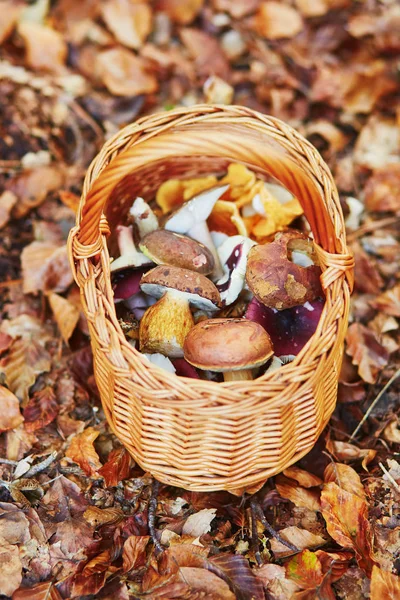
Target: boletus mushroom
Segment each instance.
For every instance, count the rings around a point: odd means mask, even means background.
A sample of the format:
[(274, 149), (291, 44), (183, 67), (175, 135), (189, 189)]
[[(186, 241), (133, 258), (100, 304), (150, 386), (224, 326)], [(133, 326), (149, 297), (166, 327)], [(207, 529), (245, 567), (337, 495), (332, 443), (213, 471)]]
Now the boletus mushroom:
[[(303, 232), (293, 231), (277, 233), (273, 242), (255, 246), (249, 252), (247, 262), (246, 280), (249, 288), (260, 302), (272, 309), (283, 310), (312, 301), (323, 294), (320, 282), (321, 271), (318, 265), (314, 264), (313, 256), (315, 256), (312, 243)], [(312, 259), (312, 263), (305, 267), (291, 260), (294, 251), (297, 251), (297, 256), (302, 253)]]
[(187, 236), (170, 231), (159, 229), (146, 235), (140, 242), (140, 250), (153, 262), (159, 265), (168, 265), (188, 269), (206, 275), (210, 274), (214, 268), (214, 259), (212, 254), (209, 249), (199, 242)]
[(257, 323), (246, 319), (225, 319), (217, 318), (202, 321), (196, 324), (187, 335), (183, 345), (185, 359), (191, 364), (199, 369), (222, 372), (225, 381), (242, 380), (253, 380), (252, 370), (264, 364), (273, 354), (273, 347), (270, 337), (263, 327)]
[(213, 275), (213, 279), (218, 279), (222, 274), (221, 265), (208, 228), (207, 220), (211, 213), (216, 202), (230, 186), (228, 185), (223, 185), (206, 190), (191, 198), (183, 204), (168, 217), (164, 225), (165, 229), (177, 233), (186, 234), (190, 237), (202, 243), (210, 250), (213, 255), (215, 263)]
[(135, 267), (136, 268), (151, 264), (151, 260), (136, 249), (133, 238), (132, 226), (128, 226), (118, 225), (116, 229), (118, 245), (120, 253), (120, 256), (112, 262), (110, 268), (112, 272), (114, 272), (131, 267)]
[(203, 275), (186, 269), (169, 266), (158, 266), (144, 274), (139, 285), (144, 293), (160, 300), (147, 310), (140, 322), (139, 335), (140, 352), (151, 353), (160, 353), (172, 358), (183, 358), (183, 344), (187, 335), (194, 324), (190, 306), (209, 312), (217, 311), (221, 303), (219, 292), (213, 283)]

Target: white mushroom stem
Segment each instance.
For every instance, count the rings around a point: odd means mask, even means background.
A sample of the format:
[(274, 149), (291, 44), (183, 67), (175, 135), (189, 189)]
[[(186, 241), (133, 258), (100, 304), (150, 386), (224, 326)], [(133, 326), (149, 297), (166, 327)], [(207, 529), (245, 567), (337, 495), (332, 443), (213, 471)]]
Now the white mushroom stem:
[(206, 221), (202, 221), (194, 225), (187, 233), (188, 236), (205, 245), (209, 249), (212, 254), (214, 258), (215, 264), (214, 269), (211, 275), (211, 279), (216, 280), (220, 279), (223, 275), (223, 271), (219, 257), (218, 253), (213, 242), (210, 232), (207, 225)]
[(135, 223), (137, 226), (140, 238), (144, 237), (146, 234), (158, 229), (159, 225), (157, 217), (154, 212), (149, 205), (145, 202), (143, 198), (137, 197), (131, 207), (129, 211), (129, 215), (133, 218)]
[(242, 369), (244, 370), (228, 371), (227, 371), (223, 373), (224, 381), (242, 381), (253, 380), (253, 376), (252, 369)]
[(120, 257), (115, 260), (111, 263), (111, 272), (125, 267), (134, 266), (140, 266), (145, 264), (149, 264), (149, 259), (143, 254), (136, 249), (133, 239), (132, 225), (128, 227), (120, 225), (117, 227), (118, 245), (120, 253)]
[(176, 370), (169, 358), (160, 353), (149, 354), (145, 353), (143, 355), (153, 364), (158, 367), (170, 373), (175, 374)]

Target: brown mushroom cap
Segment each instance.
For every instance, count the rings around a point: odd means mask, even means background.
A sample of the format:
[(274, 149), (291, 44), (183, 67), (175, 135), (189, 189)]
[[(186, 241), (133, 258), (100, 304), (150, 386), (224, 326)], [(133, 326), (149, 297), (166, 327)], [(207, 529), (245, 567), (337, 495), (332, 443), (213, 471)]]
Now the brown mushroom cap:
[(190, 270), (171, 266), (158, 266), (143, 275), (140, 285), (143, 292), (157, 298), (162, 297), (165, 293), (173, 291), (185, 295), (187, 301), (193, 306), (206, 311), (215, 310), (221, 305), (221, 300), (220, 295), (215, 285), (203, 275)]
[(274, 242), (255, 246), (249, 252), (247, 263), (246, 280), (249, 287), (259, 301), (270, 308), (282, 310), (303, 304), (308, 301), (312, 301), (323, 294), (320, 281), (321, 270), (318, 265), (303, 267), (291, 262), (288, 245), (290, 243), (293, 249), (294, 240), (298, 239), (300, 244), (304, 249), (307, 238), (303, 233), (295, 231), (288, 231), (276, 234)]
[(212, 254), (209, 249), (199, 242), (187, 236), (163, 229), (159, 229), (144, 236), (140, 243), (140, 248), (143, 253), (155, 263), (160, 265), (168, 265), (191, 270), (206, 275), (212, 272), (214, 268), (214, 259)]
[(199, 322), (191, 329), (185, 339), (184, 346), (184, 357), (189, 363), (198, 368), (217, 372), (234, 371), (255, 368), (265, 363), (273, 355), (273, 346), (269, 336), (262, 326), (255, 322), (244, 319), (225, 319), (217, 318)]

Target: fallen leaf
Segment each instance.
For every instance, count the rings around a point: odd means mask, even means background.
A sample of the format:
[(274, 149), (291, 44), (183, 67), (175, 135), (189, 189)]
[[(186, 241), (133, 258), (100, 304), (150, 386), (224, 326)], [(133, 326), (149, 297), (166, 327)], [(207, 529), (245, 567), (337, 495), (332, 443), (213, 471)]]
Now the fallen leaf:
[(135, 0), (107, 0), (101, 7), (102, 16), (107, 26), (111, 31), (119, 42), (130, 48), (136, 49), (140, 48), (151, 31), (152, 27), (152, 12), (150, 7), (144, 2), (138, 2)]
[(180, 567), (176, 578), (188, 586), (190, 590), (189, 597), (205, 597), (211, 600), (235, 600), (236, 596), (230, 590), (228, 584), (215, 574), (205, 569), (193, 567)]
[(342, 461), (347, 460), (357, 460), (362, 459), (362, 465), (365, 470), (367, 466), (375, 457), (378, 451), (372, 449), (362, 449), (352, 444), (346, 442), (336, 441), (332, 441), (327, 444), (327, 448), (337, 459)]
[(377, 115), (372, 115), (362, 129), (357, 139), (354, 151), (354, 160), (355, 164), (363, 168), (378, 169), (385, 167), (391, 163), (398, 161), (398, 154), (400, 150), (400, 127), (394, 119), (385, 118)]
[(370, 301), (370, 305), (377, 310), (382, 311), (386, 315), (388, 315), (396, 317), (400, 317), (400, 284), (397, 284), (392, 288), (386, 291), (372, 300)]
[(378, 294), (385, 284), (379, 272), (376, 259), (375, 260), (366, 253), (360, 244), (356, 242), (351, 245), (351, 249), (354, 255), (355, 261), (355, 269), (354, 273), (355, 277), (355, 289), (358, 293), (373, 294)]
[(99, 437), (99, 432), (92, 427), (88, 427), (87, 429), (73, 438), (65, 454), (69, 458), (79, 465), (88, 476), (96, 475), (98, 471), (102, 466), (97, 453), (92, 443)]
[(245, 16), (255, 12), (258, 7), (260, 3), (260, 0), (213, 0), (213, 4), (215, 8), (219, 11), (228, 13), (235, 19), (240, 19)]
[(126, 573), (145, 564), (146, 560), (146, 547), (150, 539), (150, 536), (137, 536), (131, 535), (125, 540), (122, 553), (123, 567), (123, 572)]
[(71, 598), (82, 598), (90, 595), (97, 596), (100, 591), (104, 586), (106, 581), (107, 572), (111, 572), (117, 569), (110, 565), (111, 561), (111, 549), (107, 549), (102, 552), (90, 560), (85, 566), (82, 572), (77, 574), (74, 578), (71, 593)]
[(364, 190), (365, 202), (366, 208), (372, 212), (391, 212), (398, 213), (400, 210), (400, 166), (397, 162), (393, 164), (389, 164), (383, 168), (375, 170), (373, 174), (369, 179)]
[(28, 65), (34, 69), (44, 70), (58, 73), (62, 73), (67, 56), (67, 44), (62, 34), (49, 27), (33, 22), (23, 22), (18, 25), (18, 32), (25, 44), (26, 50), (26, 58)]
[(0, 229), (4, 227), (8, 223), (10, 216), (11, 211), (15, 205), (18, 199), (16, 195), (12, 192), (6, 189), (0, 196)]
[(103, 83), (112, 94), (119, 96), (135, 96), (141, 94), (150, 94), (156, 92), (158, 87), (158, 83), (156, 78), (148, 69), (144, 60), (137, 56), (132, 52), (124, 48), (113, 48), (99, 53), (96, 62), (99, 76)]
[(41, 291), (48, 291), (61, 292), (66, 290), (73, 282), (73, 278), (66, 247), (49, 242), (39, 241), (34, 241), (23, 249), (21, 257), (23, 281), (23, 289), (25, 294)]
[(272, 600), (287, 600), (292, 598), (294, 593), (299, 590), (299, 586), (292, 580), (287, 577), (285, 567), (271, 563), (267, 563), (258, 568), (254, 569), (254, 575), (262, 581), (268, 597)]
[(346, 353), (353, 358), (352, 363), (358, 366), (358, 372), (361, 378), (368, 383), (375, 383), (378, 373), (387, 365), (389, 358), (389, 353), (379, 342), (374, 332), (373, 332), (360, 323), (352, 323), (348, 329), (346, 338), (347, 346)]
[(48, 295), (49, 303), (63, 340), (67, 343), (72, 335), (80, 318), (80, 310), (67, 299), (51, 291)]
[(291, 38), (297, 35), (303, 28), (303, 22), (301, 16), (297, 10), (285, 4), (273, 0), (265, 2), (262, 2), (255, 18), (255, 24), (258, 34), (266, 38), (273, 40), (283, 38)]
[(229, 64), (219, 44), (218, 39), (201, 30), (193, 28), (184, 28), (180, 30), (180, 36), (186, 48), (195, 61), (198, 75), (202, 77), (207, 77), (213, 75), (217, 76), (225, 81), (229, 82), (230, 78), (230, 71)]
[(350, 466), (340, 463), (331, 463), (327, 465), (324, 474), (325, 483), (334, 482), (342, 489), (356, 495), (364, 501), (366, 497), (365, 491), (358, 473)]
[(181, 0), (157, 0), (155, 9), (166, 13), (172, 21), (181, 25), (188, 25), (194, 20), (199, 13), (204, 3), (204, 0), (186, 0), (183, 4)]
[(322, 16), (326, 14), (329, 10), (347, 7), (350, 1), (351, 0), (295, 0), (296, 5), (302, 14), (303, 15), (308, 18)]
[(206, 508), (196, 513), (190, 515), (184, 524), (182, 529), (182, 533), (196, 538), (201, 536), (210, 531), (211, 527), (211, 523), (214, 519), (216, 515), (216, 508), (208, 509)]
[(29, 388), (34, 384), (38, 375), (42, 373), (50, 370), (51, 364), (50, 354), (37, 342), (33, 339), (15, 339), (7, 355), (0, 362), (0, 368), (5, 374), (8, 387), (20, 400), (27, 401)]
[[(300, 551), (309, 548), (314, 548), (326, 544), (326, 539), (305, 529), (300, 528), (296, 526), (289, 526), (279, 531), (279, 534), (283, 539), (297, 547)], [(294, 552), (274, 538), (270, 540), (271, 549), (273, 552), (275, 557), (278, 558), (285, 556)]]
[(19, 402), (18, 398), (9, 390), (5, 386), (0, 386), (0, 404), (1, 408), (0, 415), (0, 432), (15, 428), (23, 422), (24, 418), (21, 414)]
[(309, 510), (320, 511), (320, 494), (319, 490), (311, 489), (307, 489), (300, 486), (295, 482), (282, 475), (278, 475), (275, 480), (276, 488), (280, 496), (289, 500), (297, 506), (308, 508)]
[(2, 13), (2, 17), (0, 21), (0, 45), (8, 39), (12, 33), (18, 21), (20, 14), (24, 7), (21, 1), (15, 0), (4, 0), (1, 5)]
[(394, 574), (387, 571), (385, 571), (374, 565), (372, 570), (371, 583), (371, 600), (398, 600), (400, 597), (400, 578)]
[(26, 544), (31, 538), (29, 527), (29, 522), (23, 511), (11, 503), (0, 502), (0, 538), (4, 540), (7, 544)]
[(61, 164), (53, 164), (51, 165), (39, 166), (33, 169), (26, 170), (21, 174), (13, 178), (8, 185), (8, 190), (17, 197), (17, 202), (13, 210), (13, 217), (20, 218), (26, 215), (32, 209), (41, 205), (46, 198), (48, 194), (60, 188), (64, 181), (64, 166)]
[(298, 482), (300, 486), (307, 488), (314, 487), (321, 485), (323, 482), (320, 478), (315, 475), (296, 466), (291, 466), (283, 471), (283, 475)]
[(11, 545), (4, 540), (0, 538), (0, 594), (7, 596), (11, 596), (20, 585), (22, 580), (22, 566), (18, 546), (14, 545)]
[(8, 350), (12, 343), (13, 339), (11, 336), (6, 333), (0, 332), (0, 355), (4, 353), (4, 352)]
[(78, 195), (71, 192), (67, 190), (62, 190), (59, 192), (59, 196), (62, 203), (68, 208), (72, 210), (75, 215), (78, 211), (79, 206), (80, 202), (80, 198)]
[(27, 587), (21, 587), (15, 591), (12, 597), (12, 600), (62, 600), (62, 598), (56, 587), (54, 585), (52, 581), (47, 582), (39, 583), (35, 585)]
[(374, 562), (372, 556), (372, 537), (370, 525), (368, 518), (368, 507), (365, 500), (339, 487), (336, 483), (331, 482), (324, 485), (321, 495), (321, 500), (322, 514), (325, 520), (328, 533), (336, 542), (344, 548), (349, 548), (355, 551), (358, 564), (369, 576)]
[(306, 549), (294, 556), (286, 565), (286, 571), (287, 577), (295, 582), (301, 589), (315, 589), (321, 585), (323, 578), (322, 567), (320, 561), (315, 553)]
[(333, 552), (327, 552), (323, 550), (317, 550), (315, 553), (320, 561), (324, 575), (329, 575), (330, 582), (334, 582), (340, 579), (347, 570), (353, 558), (352, 552), (345, 551)]
[(107, 462), (100, 468), (98, 472), (104, 479), (107, 487), (112, 487), (117, 485), (121, 481), (128, 478), (133, 461), (128, 451), (124, 447), (120, 447), (111, 451), (107, 459)]
[(25, 429), (30, 432), (34, 432), (38, 430), (42, 429), (52, 422), (53, 422), (57, 415), (60, 408), (53, 390), (50, 386), (46, 386), (43, 390), (34, 393), (28, 402), (24, 409)]
[(6, 458), (9, 460), (20, 461), (32, 447), (38, 440), (34, 433), (27, 432), (22, 424), (15, 429), (9, 430), (6, 434)]
[(383, 432), (383, 438), (392, 443), (400, 444), (400, 429), (399, 422), (397, 418), (394, 418), (385, 428)]

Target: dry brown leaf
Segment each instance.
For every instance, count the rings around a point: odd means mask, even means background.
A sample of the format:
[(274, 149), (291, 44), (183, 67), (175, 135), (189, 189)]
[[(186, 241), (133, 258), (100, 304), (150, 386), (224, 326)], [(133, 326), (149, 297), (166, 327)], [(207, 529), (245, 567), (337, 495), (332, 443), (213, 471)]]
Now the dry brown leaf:
[(20, 412), (20, 407), (18, 398), (9, 390), (5, 386), (0, 386), (0, 432), (13, 429), (22, 423), (24, 419)]
[(398, 600), (400, 597), (400, 578), (394, 574), (387, 571), (385, 571), (374, 565), (371, 578), (371, 593), (370, 600)]
[(50, 293), (48, 296), (49, 303), (63, 340), (67, 343), (74, 331), (80, 317), (80, 310), (75, 305), (71, 303), (65, 298), (55, 293)]
[(79, 465), (84, 472), (89, 476), (97, 475), (98, 470), (102, 467), (99, 457), (92, 443), (99, 437), (99, 432), (92, 427), (88, 427), (87, 429), (73, 438), (65, 454), (69, 458)]
[(50, 165), (35, 168), (24, 172), (11, 180), (7, 186), (9, 190), (17, 196), (18, 200), (13, 210), (13, 217), (20, 218), (26, 215), (31, 209), (40, 205), (46, 198), (49, 193), (59, 189), (63, 183), (65, 174), (63, 165)]
[(374, 333), (366, 327), (360, 323), (352, 323), (348, 329), (346, 338), (347, 346), (346, 353), (352, 357), (352, 363), (358, 366), (358, 372), (361, 378), (368, 383), (375, 383), (378, 373), (387, 365), (389, 358), (389, 353), (379, 341)]
[(381, 169), (376, 170), (369, 179), (364, 190), (366, 208), (370, 211), (375, 212), (392, 212), (396, 213), (400, 212), (400, 163), (389, 164)]
[(229, 64), (216, 38), (201, 30), (193, 28), (183, 28), (180, 32), (181, 39), (190, 54), (195, 60), (198, 74), (203, 77), (214, 75), (218, 76), (225, 81), (230, 81), (230, 71)]
[(99, 469), (99, 473), (104, 479), (107, 487), (112, 487), (117, 485), (121, 481), (127, 478), (129, 475), (133, 460), (128, 451), (124, 447), (120, 447), (111, 451), (105, 464)]
[(359, 243), (357, 241), (351, 245), (351, 249), (354, 255), (355, 261), (355, 269), (354, 273), (355, 279), (355, 289), (358, 293), (373, 294), (378, 294), (384, 285), (384, 281), (381, 276), (377, 265), (377, 261), (367, 254)]
[(315, 475), (296, 466), (291, 466), (283, 471), (283, 475), (289, 478), (297, 481), (301, 486), (306, 488), (315, 487), (320, 485), (324, 482), (320, 478)]
[(181, 25), (188, 25), (194, 20), (199, 13), (204, 3), (204, 0), (185, 0), (185, 3), (180, 0), (157, 0), (155, 10), (167, 13), (169, 17), (172, 21)]
[(400, 444), (400, 424), (397, 418), (394, 418), (385, 428), (383, 432), (383, 438), (392, 443)]
[(396, 317), (400, 317), (400, 284), (396, 284), (392, 289), (386, 291), (377, 297), (373, 299), (370, 303), (372, 307), (384, 313), (384, 314)]
[(23, 511), (14, 505), (14, 504), (2, 502), (0, 505), (0, 538), (5, 540), (8, 544), (25, 544), (32, 538), (29, 530), (29, 522)]
[(27, 338), (28, 339), (15, 339), (6, 357), (1, 360), (0, 365), (1, 370), (5, 373), (8, 386), (11, 391), (22, 401), (26, 401), (28, 397), (28, 389), (35, 383), (37, 375), (50, 370), (51, 362), (49, 353), (35, 340)]
[(325, 15), (329, 10), (347, 7), (350, 1), (351, 0), (295, 0), (296, 5), (304, 17), (310, 18), (313, 17), (317, 17)]
[(236, 19), (240, 19), (245, 16), (255, 12), (258, 7), (260, 3), (260, 0), (212, 0), (214, 6), (216, 10), (229, 13), (232, 17)]
[(46, 291), (63, 292), (72, 284), (73, 278), (71, 270), (66, 246), (61, 246), (52, 242), (34, 241), (23, 249), (21, 257), (24, 293), (33, 293), (39, 291)]
[(0, 331), (0, 355), (4, 353), (7, 349), (8, 350), (12, 343), (13, 339), (13, 337), (2, 331)]
[(302, 488), (298, 483), (282, 475), (278, 475), (275, 480), (276, 489), (281, 497), (289, 500), (299, 507), (303, 507), (315, 511), (320, 511), (320, 494), (319, 490)]
[(331, 482), (324, 485), (321, 495), (322, 514), (325, 520), (328, 533), (336, 542), (344, 548), (354, 549), (359, 566), (364, 569), (369, 576), (374, 562), (372, 556), (372, 536), (370, 524), (368, 520), (368, 507), (365, 501), (357, 496), (339, 487), (336, 483)]
[(204, 597), (210, 600), (235, 600), (236, 597), (229, 588), (228, 584), (215, 574), (203, 568), (191, 567), (187, 567), (181, 566), (177, 574), (177, 579), (188, 586), (189, 586), (189, 597)]
[(1, 5), (0, 33), (0, 44), (6, 41), (13, 32), (18, 20), (20, 14), (24, 7), (22, 3), (18, 0), (4, 0)]
[(271, 600), (288, 600), (288, 598), (292, 598), (295, 592), (300, 589), (297, 584), (286, 576), (286, 570), (284, 566), (280, 566), (272, 563), (262, 564), (261, 568), (254, 569), (254, 573), (263, 583), (265, 589)]
[(338, 152), (344, 149), (350, 139), (337, 127), (329, 121), (325, 120), (320, 120), (318, 121), (313, 121), (306, 127), (307, 136), (318, 134), (329, 143), (331, 152)]
[(5, 539), (0, 539), (0, 594), (7, 596), (11, 596), (20, 585), (22, 580), (22, 566), (18, 546), (8, 544)]
[(35, 392), (28, 402), (24, 409), (25, 427), (26, 431), (33, 432), (42, 429), (52, 422), (53, 422), (57, 415), (60, 408), (55, 394), (51, 386), (45, 386), (42, 390)]
[(139, 536), (131, 535), (125, 540), (122, 553), (123, 567), (123, 572), (126, 573), (133, 569), (144, 565), (146, 560), (146, 547), (150, 539), (150, 536)]
[(102, 509), (96, 506), (89, 506), (83, 514), (83, 518), (93, 527), (96, 528), (106, 524), (114, 524), (119, 522), (123, 520), (124, 514), (120, 508), (114, 507), (106, 508)]
[(324, 474), (324, 479), (326, 483), (333, 482), (337, 484), (341, 488), (356, 495), (365, 501), (366, 498), (365, 491), (360, 478), (356, 471), (350, 466), (340, 463), (331, 463), (327, 465)]
[(80, 202), (80, 198), (78, 195), (71, 192), (67, 190), (60, 190), (59, 195), (60, 199), (65, 206), (69, 208), (76, 214), (78, 210)]
[(38, 440), (34, 433), (29, 432), (24, 428), (23, 423), (14, 429), (6, 432), (6, 459), (19, 461), (30, 451), (32, 447)]
[(11, 211), (15, 205), (18, 199), (17, 196), (13, 192), (6, 190), (1, 194), (0, 199), (0, 229), (4, 227), (8, 223), (10, 216)]
[(331, 441), (327, 443), (327, 448), (337, 459), (341, 461), (348, 460), (357, 460), (362, 459), (362, 465), (365, 470), (367, 466), (375, 457), (378, 451), (372, 449), (361, 449), (354, 445), (347, 442), (335, 441)]
[(201, 536), (210, 531), (211, 527), (211, 522), (215, 519), (217, 509), (213, 508), (208, 509), (206, 508), (189, 516), (183, 526), (182, 531), (183, 535), (188, 535), (196, 538)]
[(99, 76), (103, 83), (112, 94), (119, 96), (135, 96), (141, 94), (150, 94), (155, 92), (158, 88), (157, 78), (149, 71), (144, 60), (125, 48), (113, 48), (102, 52), (98, 54), (96, 62)]
[(52, 581), (37, 584), (32, 586), (19, 588), (12, 596), (12, 600), (63, 600), (57, 589), (54, 585)]
[(361, 167), (372, 169), (378, 169), (398, 161), (398, 155), (400, 151), (400, 125), (393, 119), (383, 117), (376, 115), (372, 115), (369, 119), (366, 124), (362, 129), (358, 137), (355, 145), (353, 158), (355, 164)]
[(255, 19), (256, 31), (262, 36), (273, 40), (283, 38), (291, 38), (297, 35), (303, 28), (303, 22), (301, 16), (297, 10), (285, 4), (271, 0), (272, 1), (263, 2), (260, 6)]
[[(296, 526), (289, 526), (279, 531), (279, 535), (288, 542), (296, 546), (299, 550), (303, 550), (307, 548), (314, 548), (326, 544), (326, 539), (305, 529), (300, 528)], [(274, 553), (275, 558), (279, 558), (294, 553), (287, 547), (274, 538), (270, 540), (271, 549)]]
[(44, 70), (59, 73), (63, 71), (67, 55), (67, 44), (63, 35), (51, 28), (34, 22), (23, 22), (18, 25), (18, 32), (24, 41), (26, 49), (26, 58), (28, 65), (34, 69)]
[(140, 48), (151, 31), (152, 25), (152, 11), (149, 5), (144, 2), (137, 2), (134, 0), (107, 0), (101, 7), (102, 16), (107, 26), (112, 32), (118, 41), (129, 48), (138, 49)]

